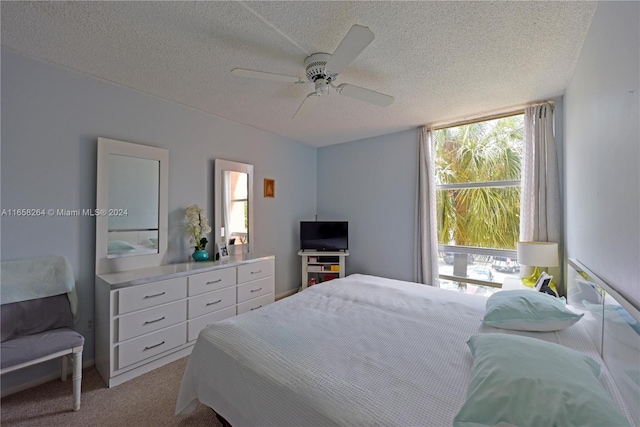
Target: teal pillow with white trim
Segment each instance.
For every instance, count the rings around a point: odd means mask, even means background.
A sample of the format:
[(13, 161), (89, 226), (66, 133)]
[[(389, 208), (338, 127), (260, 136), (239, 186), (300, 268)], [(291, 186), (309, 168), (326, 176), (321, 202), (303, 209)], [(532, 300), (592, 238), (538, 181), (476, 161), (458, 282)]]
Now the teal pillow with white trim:
[(486, 308), (483, 323), (493, 327), (512, 330), (545, 332), (560, 330), (572, 325), (582, 318), (584, 314), (578, 314), (566, 307), (566, 301), (564, 297), (558, 298), (545, 293), (537, 292), (533, 290), (507, 290), (494, 293), (489, 297), (486, 303)]
[(109, 240), (108, 243), (108, 254), (114, 253), (118, 253), (129, 252), (135, 250), (136, 248), (128, 242), (119, 240)]
[(471, 427), (494, 426), (499, 423), (521, 427), (535, 426), (580, 427), (628, 427), (629, 422), (616, 406), (598, 379), (601, 366), (591, 358), (577, 351), (539, 339), (499, 333), (473, 335), (467, 343), (474, 358), (471, 382), (469, 386), (466, 401), (454, 419), (453, 427)]

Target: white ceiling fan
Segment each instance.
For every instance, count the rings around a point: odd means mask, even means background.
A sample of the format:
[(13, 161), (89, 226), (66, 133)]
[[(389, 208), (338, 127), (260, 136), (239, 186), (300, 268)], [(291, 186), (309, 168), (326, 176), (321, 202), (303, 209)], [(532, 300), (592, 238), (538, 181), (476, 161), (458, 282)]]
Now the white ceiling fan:
[(333, 54), (321, 53), (313, 53), (305, 59), (304, 64), (306, 71), (306, 80), (291, 76), (239, 68), (234, 68), (231, 72), (236, 75), (247, 77), (300, 84), (307, 83), (314, 83), (315, 91), (307, 95), (292, 118), (301, 117), (308, 106), (318, 97), (328, 93), (331, 87), (339, 94), (354, 98), (383, 107), (390, 105), (395, 100), (392, 96), (371, 90), (348, 84), (341, 84), (336, 87), (333, 83), (338, 75), (376, 38), (369, 28), (358, 25), (353, 25), (338, 46)]

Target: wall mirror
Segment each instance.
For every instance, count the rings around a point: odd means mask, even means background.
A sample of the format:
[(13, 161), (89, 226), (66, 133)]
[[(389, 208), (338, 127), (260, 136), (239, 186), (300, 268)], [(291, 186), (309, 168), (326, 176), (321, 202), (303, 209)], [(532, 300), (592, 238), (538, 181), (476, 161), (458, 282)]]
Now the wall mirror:
[(243, 253), (253, 252), (254, 231), (253, 226), (253, 165), (219, 159), (215, 159), (214, 190), (214, 236), (215, 242), (226, 242), (229, 255), (239, 255)]
[(168, 150), (104, 138), (98, 138), (98, 145), (96, 215), (96, 274), (110, 273), (151, 266), (162, 265), (167, 247)]

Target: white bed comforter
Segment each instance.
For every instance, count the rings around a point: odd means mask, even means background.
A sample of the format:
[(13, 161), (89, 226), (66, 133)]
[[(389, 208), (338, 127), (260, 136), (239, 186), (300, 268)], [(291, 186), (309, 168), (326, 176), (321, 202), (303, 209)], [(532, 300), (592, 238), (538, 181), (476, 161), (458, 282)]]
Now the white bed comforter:
[[(176, 414), (190, 413), (201, 402), (211, 407), (234, 426), (372, 425), (425, 426), (450, 426), (465, 399), (473, 361), (466, 343), (472, 334), (492, 332), (517, 333), (484, 326), (481, 322), (487, 297), (457, 293), (427, 286), (363, 275), (352, 275), (345, 278), (324, 283), (256, 311), (213, 324), (201, 332), (186, 368), (176, 407)], [(542, 333), (516, 332), (565, 345), (583, 352), (602, 362), (579, 322), (563, 331)], [(605, 374), (604, 383), (607, 388), (612, 383)]]

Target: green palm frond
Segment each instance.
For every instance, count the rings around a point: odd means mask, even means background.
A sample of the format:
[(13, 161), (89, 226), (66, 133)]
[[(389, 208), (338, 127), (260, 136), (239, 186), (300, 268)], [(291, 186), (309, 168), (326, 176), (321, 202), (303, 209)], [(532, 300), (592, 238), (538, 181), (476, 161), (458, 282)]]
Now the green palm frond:
[[(521, 164), (523, 129), (523, 116), (519, 115), (490, 121), (470, 124), (434, 132), (434, 139), (436, 158), (436, 184), (442, 184), (519, 180), (521, 175)], [(439, 243), (495, 248), (514, 249), (518, 238), (519, 228), (520, 187), (481, 187), (437, 191), (438, 233)]]

